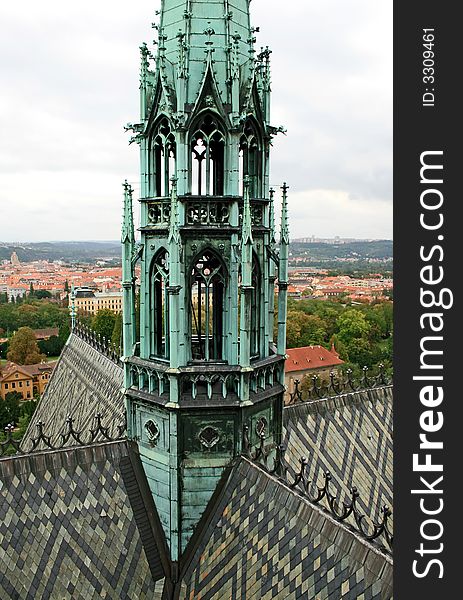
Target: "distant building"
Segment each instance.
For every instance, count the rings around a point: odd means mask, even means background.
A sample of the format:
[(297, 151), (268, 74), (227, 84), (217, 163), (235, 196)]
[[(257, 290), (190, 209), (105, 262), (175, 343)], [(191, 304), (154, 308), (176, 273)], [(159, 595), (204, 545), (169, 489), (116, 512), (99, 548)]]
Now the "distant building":
[(0, 397), (3, 401), (9, 392), (17, 392), (21, 394), (24, 401), (32, 399), (35, 393), (42, 395), (47, 385), (56, 362), (41, 363), (32, 365), (19, 365), (9, 362), (0, 372)]
[(294, 391), (295, 385), (295, 380), (302, 382), (305, 377), (317, 375), (322, 379), (327, 379), (331, 371), (337, 368), (345, 362), (340, 359), (333, 345), (330, 351), (322, 346), (317, 345), (298, 348), (287, 349), (286, 353), (288, 357), (285, 364), (285, 376), (286, 398)]
[(21, 286), (17, 285), (19, 286), (8, 286), (7, 290), (8, 300), (9, 302), (16, 301), (18, 297), (21, 298), (25, 297), (25, 296), (27, 292), (27, 286)]
[(21, 265), (17, 254), (14, 250), (11, 256), (11, 263), (13, 267), (18, 267), (18, 269)]
[(60, 328), (57, 327), (53, 328), (37, 329), (33, 330), (35, 338), (38, 340), (48, 340), (50, 337), (59, 335), (59, 329)]
[[(97, 292), (87, 287), (75, 288), (75, 298), (74, 302), (77, 313), (94, 315), (99, 310), (104, 309), (108, 309), (116, 313), (122, 312), (122, 292)], [(70, 297), (69, 302), (71, 306), (71, 298)]]

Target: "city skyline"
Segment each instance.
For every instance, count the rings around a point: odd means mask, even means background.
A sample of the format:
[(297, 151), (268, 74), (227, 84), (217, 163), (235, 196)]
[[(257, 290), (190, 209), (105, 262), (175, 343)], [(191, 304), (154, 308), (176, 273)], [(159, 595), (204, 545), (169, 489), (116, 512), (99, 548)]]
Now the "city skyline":
[[(54, 0), (41, 7), (28, 0), (20, 6), (1, 6), (0, 16), (5, 24), (0, 63), (0, 75), (3, 92), (0, 101), (0, 124), (3, 134), (0, 146), (0, 198), (1, 212), (0, 239), (5, 242), (63, 240), (116, 240), (121, 226), (122, 182), (126, 177), (138, 193), (138, 152), (135, 145), (129, 147), (123, 124), (138, 121), (138, 45), (155, 37), (146, 24), (146, 15), (160, 8), (160, 3), (143, 0), (130, 12), (124, 3), (101, 2), (96, 5), (85, 0), (77, 6), (64, 6)], [(295, 0), (284, 14), (275, 2), (254, 1), (251, 6), (252, 23), (258, 28), (257, 48), (268, 43), (272, 50), (272, 123), (286, 127), (288, 134), (275, 137), (270, 182), (278, 188), (285, 179), (289, 185), (291, 237), (349, 237), (389, 240), (392, 236), (392, 66), (390, 47), (392, 7), (355, 0), (347, 4), (332, 0), (320, 6)], [(330, 26), (319, 27), (329, 19)]]

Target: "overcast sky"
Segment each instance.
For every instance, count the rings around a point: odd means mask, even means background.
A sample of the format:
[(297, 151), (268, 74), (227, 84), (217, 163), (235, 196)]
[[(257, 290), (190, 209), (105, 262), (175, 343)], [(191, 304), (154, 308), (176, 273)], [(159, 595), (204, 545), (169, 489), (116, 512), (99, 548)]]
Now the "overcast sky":
[[(122, 183), (125, 178), (139, 191), (138, 145), (128, 146), (128, 135), (122, 130), (125, 122), (138, 122), (139, 44), (153, 39), (152, 20), (161, 0), (81, 0), (72, 3), (61, 0), (6, 0), (0, 3), (0, 241), (27, 241), (105, 239), (119, 239)], [(271, 167), (271, 183), (277, 187), (285, 180), (289, 185), (291, 238), (310, 236), (327, 237), (392, 238), (392, 3), (367, 0), (253, 0), (250, 5), (253, 24), (260, 27), (257, 46), (268, 44), (272, 50), (272, 124), (287, 127), (287, 136), (279, 134), (274, 142)]]

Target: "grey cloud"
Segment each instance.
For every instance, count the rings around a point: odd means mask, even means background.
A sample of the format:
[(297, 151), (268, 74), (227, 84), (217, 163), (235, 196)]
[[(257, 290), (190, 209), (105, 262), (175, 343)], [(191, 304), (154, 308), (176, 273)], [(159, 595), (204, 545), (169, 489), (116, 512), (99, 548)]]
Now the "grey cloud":
[[(41, 3), (25, 0), (20, 4), (0, 3), (2, 34), (0, 38), (0, 198), (2, 221), (10, 223), (8, 233), (2, 225), (0, 238), (52, 239), (58, 237), (115, 239), (119, 234), (120, 183), (126, 176), (138, 186), (138, 148), (127, 146), (128, 136), (121, 130), (124, 123), (138, 119), (138, 45), (154, 37), (150, 25), (160, 1), (141, 0), (132, 6), (121, 0), (83, 0), (75, 5), (52, 0)], [(261, 27), (257, 42), (273, 49), (273, 124), (287, 126), (289, 135), (275, 139), (271, 168), (271, 182), (277, 186), (285, 179), (291, 186), (291, 221), (294, 236), (300, 227), (317, 235), (352, 235), (376, 237), (373, 231), (384, 231), (379, 237), (391, 237), (392, 159), (392, 92), (391, 35), (392, 5), (364, 0), (326, 0), (322, 3), (294, 0), (283, 5), (279, 0), (255, 0), (250, 4), (253, 23)], [(76, 209), (71, 223), (56, 210), (58, 194), (64, 194)], [(28, 212), (38, 208), (43, 216), (38, 227), (35, 213), (28, 223)], [(15, 203), (22, 206), (21, 223), (16, 229), (12, 223), (19, 221)], [(322, 203), (316, 190), (324, 190)], [(94, 212), (95, 217), (90, 224), (87, 217)], [(375, 211), (382, 223), (375, 223)]]

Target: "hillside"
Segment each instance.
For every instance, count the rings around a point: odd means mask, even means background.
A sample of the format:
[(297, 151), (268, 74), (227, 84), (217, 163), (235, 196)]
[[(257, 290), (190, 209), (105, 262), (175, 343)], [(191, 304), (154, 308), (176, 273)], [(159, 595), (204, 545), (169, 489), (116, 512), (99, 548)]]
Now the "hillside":
[(50, 261), (61, 260), (65, 262), (87, 262), (92, 263), (97, 260), (108, 259), (115, 259), (120, 260), (121, 254), (121, 242), (113, 241), (61, 241), (59, 242), (23, 243), (0, 243), (0, 260), (9, 260), (13, 251), (17, 253), (18, 257), (21, 262), (29, 262), (39, 260), (46, 260)]

